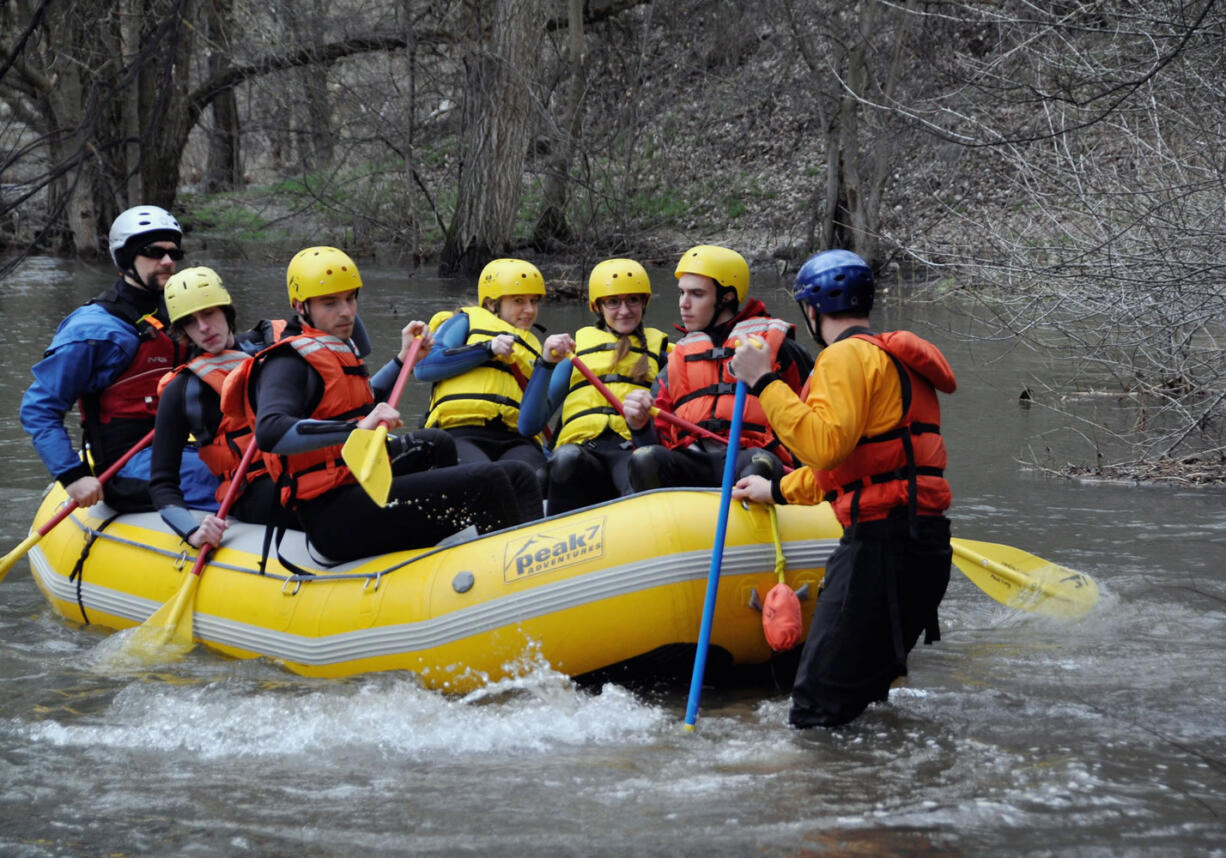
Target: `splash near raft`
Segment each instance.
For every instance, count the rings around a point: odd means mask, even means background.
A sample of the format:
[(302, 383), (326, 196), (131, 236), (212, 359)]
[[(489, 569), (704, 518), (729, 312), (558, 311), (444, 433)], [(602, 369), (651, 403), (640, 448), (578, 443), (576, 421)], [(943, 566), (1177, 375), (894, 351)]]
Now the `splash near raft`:
[[(387, 670), (412, 671), (427, 688), (463, 692), (514, 674), (514, 664), (531, 651), (559, 671), (577, 677), (688, 644), (690, 661), (698, 635), (720, 497), (714, 490), (660, 489), (450, 544), (330, 565), (311, 555), (301, 533), (290, 531), (281, 544), (284, 566), (274, 551), (260, 573), (264, 527), (234, 522), (207, 562), (196, 597), (192, 628), (197, 643), (233, 658), (269, 658), (304, 676), (337, 677)], [(35, 581), (55, 611), (70, 620), (119, 631), (142, 623), (178, 592), (196, 557), (153, 513), (119, 515), (102, 505), (75, 512), (45, 536), (29, 555)], [(732, 666), (764, 665), (771, 657), (757, 604), (779, 580), (769, 513), (761, 506), (732, 504), (711, 643), (711, 659)], [(778, 522), (789, 587), (815, 594), (842, 530), (827, 505), (778, 507)], [(41, 504), (32, 528), (51, 518), (67, 496), (54, 484)], [(814, 598), (802, 600), (804, 628), (812, 617)]]

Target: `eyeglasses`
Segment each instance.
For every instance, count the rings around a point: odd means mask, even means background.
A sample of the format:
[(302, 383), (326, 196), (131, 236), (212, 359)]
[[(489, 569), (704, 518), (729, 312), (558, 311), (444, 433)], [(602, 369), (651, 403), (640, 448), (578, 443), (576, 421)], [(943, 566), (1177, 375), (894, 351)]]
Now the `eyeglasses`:
[(178, 247), (168, 248), (161, 247), (154, 245), (149, 245), (136, 251), (136, 255), (142, 257), (159, 261), (168, 255), (175, 262), (181, 261), (185, 255), (184, 251)]
[(638, 308), (644, 304), (644, 296), (640, 294), (631, 294), (623, 296), (604, 297), (601, 301), (601, 306), (613, 310), (617, 310), (624, 304), (629, 308)]

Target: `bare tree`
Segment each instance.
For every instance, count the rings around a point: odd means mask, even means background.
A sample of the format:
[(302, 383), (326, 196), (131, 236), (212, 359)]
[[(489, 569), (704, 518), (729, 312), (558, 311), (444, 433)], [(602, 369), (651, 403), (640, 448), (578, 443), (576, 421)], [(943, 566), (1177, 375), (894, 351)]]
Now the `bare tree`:
[[(189, 136), (213, 101), (253, 78), (280, 70), (327, 66), (358, 54), (399, 50), (407, 44), (403, 31), (367, 30), (322, 43), (276, 45), (243, 63), (219, 62), (198, 79), (192, 78), (193, 58), (199, 51), (200, 34), (194, 23), (201, 8), (199, 0), (162, 0), (114, 5), (94, 0), (63, 5), (17, 1), (0, 7), (5, 32), (24, 33), (17, 23), (31, 21), (30, 35), (11, 44), (0, 41), (0, 53), (10, 58), (7, 73), (0, 80), (0, 98), (23, 125), (1, 164), (7, 177), (19, 171), (26, 190), (3, 202), (5, 212), (45, 193), (46, 222), (39, 243), (55, 240), (59, 247), (86, 255), (100, 253), (100, 236), (112, 217), (125, 206), (143, 201), (172, 208), (178, 192), (182, 158)], [(326, 154), (332, 143), (330, 138), (316, 153)], [(223, 4), (212, 11), (221, 16), (228, 10)]]
[(569, 80), (559, 130), (555, 138), (547, 165), (541, 210), (533, 234), (533, 244), (542, 249), (568, 244), (575, 238), (567, 222), (566, 213), (570, 182), (569, 175), (580, 132), (582, 118), (581, 107), (586, 84), (584, 69), (584, 45), (583, 0), (568, 0), (568, 52)]
[(840, 247), (853, 250), (876, 266), (890, 248), (882, 248), (881, 213), (885, 184), (898, 160), (897, 136), (902, 125), (895, 113), (885, 107), (896, 102), (900, 85), (913, 60), (909, 14), (914, 2), (901, 6), (869, 0), (823, 10), (800, 0), (782, 0), (780, 7), (795, 46), (810, 74), (815, 124), (821, 129), (825, 147), (822, 180), (815, 188), (805, 249)]
[(473, 273), (494, 255), (509, 252), (519, 204), (528, 144), (537, 113), (537, 102), (532, 93), (543, 32), (545, 0), (496, 0), (487, 38), (479, 8), (474, 8), (473, 27), (478, 35), (466, 60), (467, 80), (465, 89), (467, 125), (460, 156), (456, 208), (445, 239), (440, 260), (441, 273)]
[[(241, 187), (243, 182), (241, 162), (241, 127), (235, 87), (231, 86), (218, 93), (211, 105), (212, 123), (208, 136), (208, 158), (202, 184), (206, 192), (228, 191)], [(223, 75), (230, 64), (232, 55), (231, 38), (234, 4), (234, 0), (215, 0), (205, 8), (205, 27), (208, 44), (208, 77)]]
[[(962, 94), (959, 101), (915, 107), (910, 117), (994, 168), (997, 183), (955, 203), (950, 228), (910, 247), (915, 256), (952, 279), (979, 286), (988, 334), (1016, 336), (1073, 361), (1078, 370), (1069, 378), (1036, 380), (1033, 401), (1058, 409), (1081, 428), (1097, 467), (1130, 474), (1214, 457), (1220, 471), (1226, 448), (1226, 215), (1221, 204), (1226, 183), (1226, 131), (1219, 120), (1226, 97), (1226, 71), (1220, 63), (1226, 41), (1226, 14), (1214, 0), (1070, 3), (1045, 7), (1013, 2), (986, 11), (964, 6), (939, 8), (940, 27), (981, 34), (983, 51), (946, 54), (944, 71)], [(1102, 394), (1113, 394), (1122, 407), (1102, 410)]]

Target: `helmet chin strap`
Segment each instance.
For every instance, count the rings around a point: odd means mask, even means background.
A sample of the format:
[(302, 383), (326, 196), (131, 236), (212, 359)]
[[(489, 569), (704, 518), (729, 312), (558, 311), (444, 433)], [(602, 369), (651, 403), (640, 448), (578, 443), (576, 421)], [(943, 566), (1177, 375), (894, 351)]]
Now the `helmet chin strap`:
[(134, 263), (130, 267), (122, 272), (133, 280), (140, 287), (149, 292), (156, 292), (157, 290), (149, 283), (142, 278), (138, 272)]
[[(716, 304), (709, 323), (701, 329), (709, 333), (727, 325), (731, 320), (735, 318), (739, 308), (739, 303), (736, 298), (735, 288), (716, 285), (719, 290)], [(725, 309), (729, 311), (729, 319), (722, 322), (717, 321)], [(731, 295), (732, 300), (728, 300)]]
[(301, 304), (301, 309), (297, 310), (297, 313), (301, 320), (311, 327), (315, 327), (314, 323), (310, 315), (307, 302), (304, 300)]
[(824, 348), (828, 346), (821, 332), (821, 325), (820, 314), (814, 312), (811, 317), (809, 310), (813, 306), (806, 301), (798, 301), (805, 323), (814, 339), (820, 347)]

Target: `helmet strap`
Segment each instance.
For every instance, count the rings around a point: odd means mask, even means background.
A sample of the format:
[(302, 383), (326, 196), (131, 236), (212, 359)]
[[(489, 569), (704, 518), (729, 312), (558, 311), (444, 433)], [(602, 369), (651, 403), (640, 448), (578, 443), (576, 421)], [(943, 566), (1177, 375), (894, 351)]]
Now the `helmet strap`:
[[(735, 288), (722, 286), (716, 282), (716, 300), (711, 319), (703, 330), (714, 330), (726, 325), (734, 319), (739, 309), (739, 302)], [(728, 314), (728, 318), (722, 321), (719, 320), (726, 310)]]
[(153, 292), (157, 291), (152, 285), (141, 277), (137, 270), (134, 261), (129, 268), (122, 270), (122, 273), (133, 281), (139, 287), (146, 291)]
[(300, 320), (311, 327), (315, 327), (309, 312), (309, 299), (298, 301), (299, 306), (295, 308), (296, 314)]
[[(821, 317), (814, 306), (807, 301), (799, 300), (797, 302), (802, 312), (802, 316), (808, 329), (813, 337), (820, 347), (824, 348), (828, 345), (823, 338), (821, 331)], [(810, 309), (815, 311), (810, 315)]]

